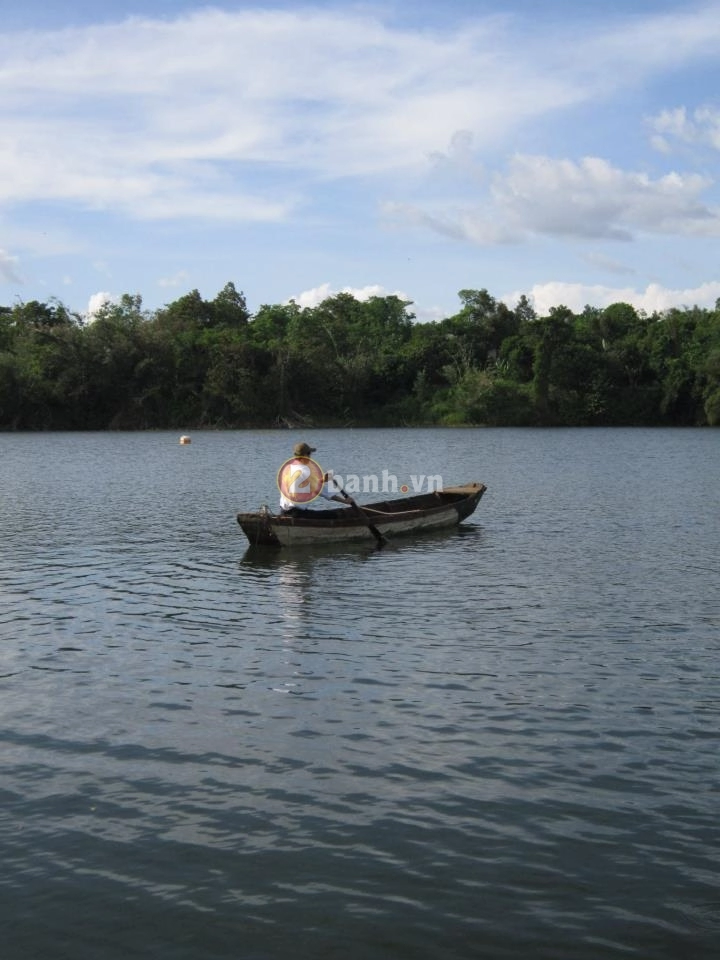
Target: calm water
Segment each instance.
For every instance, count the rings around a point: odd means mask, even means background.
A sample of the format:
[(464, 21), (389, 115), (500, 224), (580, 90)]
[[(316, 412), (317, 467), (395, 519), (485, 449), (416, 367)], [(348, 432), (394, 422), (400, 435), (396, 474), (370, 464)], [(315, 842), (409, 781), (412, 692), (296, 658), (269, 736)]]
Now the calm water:
[[(192, 446), (179, 446), (177, 433), (0, 435), (0, 718), (2, 766), (0, 821), (1, 960), (197, 960), (519, 958), (717, 958), (720, 954), (720, 749), (720, 431), (626, 430), (355, 430), (351, 431), (194, 433)], [(340, 473), (441, 474), (447, 484), (481, 479), (489, 491), (464, 529), (376, 551), (360, 547), (298, 555), (248, 551), (233, 514), (276, 501), (274, 473), (298, 439), (316, 440), (318, 461)]]

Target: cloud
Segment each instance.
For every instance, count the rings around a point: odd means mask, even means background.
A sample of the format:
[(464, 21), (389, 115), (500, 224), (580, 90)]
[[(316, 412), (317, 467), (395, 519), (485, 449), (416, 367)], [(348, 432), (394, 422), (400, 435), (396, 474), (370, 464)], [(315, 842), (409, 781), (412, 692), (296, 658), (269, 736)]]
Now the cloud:
[(562, 238), (631, 240), (641, 233), (706, 236), (720, 236), (720, 210), (702, 202), (700, 195), (714, 184), (709, 178), (696, 174), (669, 173), (654, 180), (644, 172), (624, 171), (597, 157), (586, 157), (579, 162), (542, 156), (515, 155), (505, 170), (495, 174), (488, 197), (465, 207), (426, 209), (400, 204), (386, 204), (385, 211), (390, 217), (425, 226), (450, 238), (481, 245), (521, 242), (535, 236)]
[(389, 291), (381, 285), (369, 285), (359, 288), (347, 286), (340, 289), (332, 287), (330, 283), (325, 283), (289, 298), (287, 302), (294, 301), (302, 308), (311, 308), (317, 306), (326, 299), (341, 293), (349, 293), (358, 300), (364, 301), (374, 297), (382, 297), (394, 296), (412, 306), (408, 308), (410, 315), (419, 323), (427, 323), (440, 321), (450, 314), (446, 308), (438, 306), (419, 306), (413, 302), (411, 297), (399, 290)]
[(16, 270), (16, 266), (19, 261), (17, 257), (11, 255), (0, 247), (0, 280), (7, 283), (16, 284), (22, 284), (22, 280)]
[(86, 316), (88, 320), (94, 319), (102, 308), (108, 304), (114, 303), (118, 301), (118, 297), (108, 292), (98, 292), (90, 296), (86, 312)]
[[(657, 284), (649, 284), (645, 290), (558, 282), (549, 282), (533, 286), (529, 293), (525, 292), (540, 317), (546, 315), (552, 307), (563, 305), (575, 312), (581, 312), (587, 304), (600, 309), (617, 302), (625, 302), (649, 314), (666, 311), (674, 307), (681, 308), (695, 306), (713, 309), (716, 301), (720, 296), (720, 282), (706, 283), (692, 289), (670, 289)], [(520, 298), (521, 292), (515, 292), (500, 299), (513, 308)]]
[(672, 150), (674, 141), (686, 145), (707, 146), (720, 152), (720, 109), (710, 106), (698, 107), (689, 114), (687, 108), (683, 106), (662, 111), (648, 121), (650, 128), (655, 132), (651, 142), (660, 152), (667, 153)]
[[(471, 131), (477, 149), (494, 152), (528, 121), (594, 99), (687, 59), (715, 56), (720, 37), (716, 3), (684, 14), (620, 21), (572, 36), (524, 33), (520, 20), (488, 17), (433, 31), (403, 28), (356, 9), (219, 10), (208, 7), (166, 21), (135, 17), (123, 22), (54, 31), (3, 34), (3, 153), (0, 162), (0, 204), (42, 199), (61, 200), (89, 210), (111, 210), (136, 219), (184, 218), (254, 222), (282, 221), (300, 208), (309, 182), (324, 178), (365, 177), (423, 170), (455, 137), (456, 153), (463, 153), (462, 132)], [(295, 170), (294, 186), (281, 186), (276, 173)]]
[(640, 16), (631, 11), (625, 19), (610, 19), (604, 28), (595, 29), (579, 44), (568, 47), (568, 54), (571, 58), (595, 56), (602, 69), (622, 85), (633, 72), (679, 67), (689, 61), (716, 57), (717, 45), (720, 38), (720, 22), (717, 3), (707, 0), (703, 3), (681, 5), (675, 10)]
[(698, 196), (713, 184), (710, 179), (697, 174), (684, 175), (673, 172), (654, 180), (642, 172), (624, 171), (597, 157), (586, 157), (578, 163), (545, 157), (517, 156), (512, 160), (508, 174), (498, 179), (494, 186), (495, 202), (519, 231), (553, 236), (604, 237), (615, 239), (630, 239), (636, 232), (720, 235), (720, 211), (711, 209), (699, 201)]
[(359, 288), (355, 288), (348, 286), (337, 289), (333, 289), (329, 283), (324, 283), (314, 288), (304, 291), (297, 295), (289, 298), (287, 302), (294, 301), (302, 308), (311, 308), (317, 306), (325, 300), (340, 293), (346, 293), (350, 294), (359, 301), (364, 301), (374, 297), (380, 297), (395, 296), (404, 301), (410, 301), (409, 297), (401, 291), (389, 291), (380, 285), (369, 285)]

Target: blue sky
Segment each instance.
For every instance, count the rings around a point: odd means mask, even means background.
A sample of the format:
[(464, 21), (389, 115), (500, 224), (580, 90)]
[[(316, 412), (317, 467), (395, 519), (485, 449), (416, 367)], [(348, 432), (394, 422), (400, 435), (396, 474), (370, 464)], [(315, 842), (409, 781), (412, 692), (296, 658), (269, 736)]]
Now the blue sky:
[(102, 299), (137, 292), (152, 310), (196, 288), (209, 300), (230, 280), (245, 293), (250, 309), (294, 299), (307, 306), (344, 289), (361, 296), (396, 293), (412, 301), (419, 320), (436, 319), (458, 311), (458, 290), (483, 288), (512, 305), (524, 292), (542, 313), (561, 302), (577, 310), (623, 300), (649, 311), (696, 304), (712, 307), (720, 294), (720, 1), (590, 3), (470, 0), (363, 3), (200, 3), (187, 0), (23, 0), (0, 15), (0, 305), (56, 298), (78, 313), (90, 313)]

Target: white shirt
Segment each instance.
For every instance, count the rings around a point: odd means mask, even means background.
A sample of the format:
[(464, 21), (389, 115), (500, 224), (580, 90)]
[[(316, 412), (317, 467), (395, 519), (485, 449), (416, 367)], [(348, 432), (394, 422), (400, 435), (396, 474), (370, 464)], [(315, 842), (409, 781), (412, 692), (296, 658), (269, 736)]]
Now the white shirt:
[[(286, 511), (296, 507), (300, 509), (317, 509), (318, 505), (318, 499), (332, 500), (333, 497), (339, 494), (338, 490), (334, 485), (329, 482), (325, 482), (316, 499), (307, 503), (297, 503), (280, 494), (280, 507), (281, 511)], [(321, 504), (319, 508), (324, 508), (325, 504)]]

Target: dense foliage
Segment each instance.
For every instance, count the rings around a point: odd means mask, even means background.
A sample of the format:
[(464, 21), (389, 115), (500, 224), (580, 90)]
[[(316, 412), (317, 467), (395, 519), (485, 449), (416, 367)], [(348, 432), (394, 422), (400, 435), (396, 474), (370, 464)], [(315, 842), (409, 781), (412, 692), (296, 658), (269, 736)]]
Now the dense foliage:
[(295, 303), (263, 306), (251, 316), (243, 295), (230, 283), (210, 302), (194, 291), (154, 312), (144, 311), (141, 296), (124, 295), (118, 303), (107, 303), (95, 317), (86, 320), (68, 311), (59, 301), (31, 302), (0, 308), (0, 429), (67, 429), (233, 427), (302, 424), (410, 425), (421, 424), (553, 425), (720, 425), (720, 300), (713, 309), (683, 308), (646, 316), (624, 302), (575, 314), (561, 306), (538, 318), (524, 296), (513, 311), (483, 290), (461, 290), (459, 313), (438, 322), (416, 323), (407, 303), (392, 295), (361, 301), (344, 292), (304, 310)]

